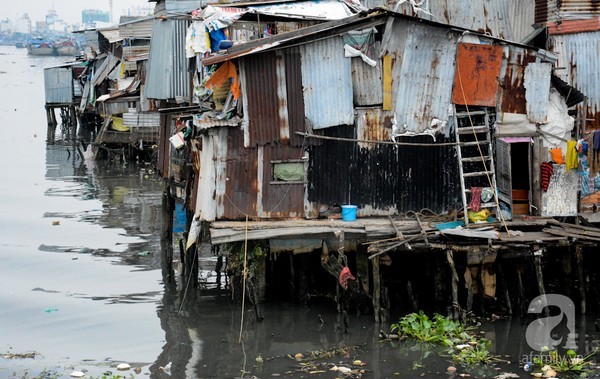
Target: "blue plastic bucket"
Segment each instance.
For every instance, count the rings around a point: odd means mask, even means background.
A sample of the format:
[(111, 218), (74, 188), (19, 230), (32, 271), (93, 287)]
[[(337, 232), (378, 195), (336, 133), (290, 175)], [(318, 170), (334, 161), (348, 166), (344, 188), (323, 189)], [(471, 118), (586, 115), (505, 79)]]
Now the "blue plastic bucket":
[(356, 221), (357, 207), (356, 205), (342, 205), (342, 220), (345, 221)]

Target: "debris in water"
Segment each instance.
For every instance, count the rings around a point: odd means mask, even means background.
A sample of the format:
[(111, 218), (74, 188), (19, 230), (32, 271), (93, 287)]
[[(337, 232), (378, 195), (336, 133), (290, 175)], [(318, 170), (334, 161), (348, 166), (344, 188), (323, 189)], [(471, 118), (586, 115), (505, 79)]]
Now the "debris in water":
[(519, 378), (519, 375), (512, 373), (503, 373), (496, 376), (495, 375), (495, 379), (504, 379)]
[(35, 356), (39, 353), (35, 352), (29, 352), (25, 353), (7, 353), (1, 356), (5, 359), (35, 359)]
[(457, 371), (457, 368), (454, 366), (449, 366), (446, 371), (448, 373), (453, 373)]
[(297, 353), (297, 355), (296, 353), (294, 357), (297, 361), (301, 361), (304, 357), (305, 356), (301, 353)]
[(58, 312), (58, 309), (56, 308), (47, 308), (43, 310), (45, 311), (43, 312), (47, 313)]
[(258, 364), (262, 364), (263, 363), (263, 359), (261, 355), (259, 355), (255, 360)]
[(77, 378), (81, 378), (85, 376), (85, 373), (81, 371), (74, 371), (69, 375), (72, 377)]
[(135, 366), (134, 371), (136, 374), (140, 374), (142, 370), (142, 368), (140, 367), (136, 367)]
[(128, 370), (132, 367), (127, 363), (121, 363), (117, 366), (117, 370), (124, 371)]
[(60, 225), (60, 221), (56, 220), (54, 221), (52, 221), (52, 225), (55, 226)]

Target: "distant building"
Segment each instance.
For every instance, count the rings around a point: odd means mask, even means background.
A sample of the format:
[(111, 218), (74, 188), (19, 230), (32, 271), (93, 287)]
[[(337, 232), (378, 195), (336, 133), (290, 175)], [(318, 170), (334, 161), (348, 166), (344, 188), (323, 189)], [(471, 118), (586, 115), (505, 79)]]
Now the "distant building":
[(16, 24), (15, 31), (16, 33), (27, 34), (31, 34), (31, 20), (28, 15), (29, 14), (25, 13), (18, 19)]
[(82, 21), (83, 25), (93, 25), (97, 22), (106, 22), (106, 23), (110, 22), (110, 13), (106, 11), (96, 10), (91, 9), (87, 9), (82, 11)]
[(6, 33), (10, 33), (14, 31), (14, 25), (13, 21), (7, 18), (3, 20), (0, 20), (0, 32)]

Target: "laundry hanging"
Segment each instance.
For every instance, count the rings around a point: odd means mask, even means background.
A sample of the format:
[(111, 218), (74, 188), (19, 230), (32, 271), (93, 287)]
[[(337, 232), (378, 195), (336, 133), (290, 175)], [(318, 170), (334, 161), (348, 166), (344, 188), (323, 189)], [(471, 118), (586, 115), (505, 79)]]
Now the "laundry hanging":
[(543, 162), (541, 165), (541, 176), (540, 181), (541, 189), (545, 192), (547, 191), (549, 186), (550, 180), (553, 174), (553, 163), (551, 162)]

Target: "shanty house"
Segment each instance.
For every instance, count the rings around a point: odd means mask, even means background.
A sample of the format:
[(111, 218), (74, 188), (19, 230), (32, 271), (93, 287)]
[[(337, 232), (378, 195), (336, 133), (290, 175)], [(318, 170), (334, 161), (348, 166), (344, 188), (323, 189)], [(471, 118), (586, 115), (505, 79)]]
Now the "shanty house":
[[(383, 11), (375, 11), (237, 45), (222, 53), (202, 59), (203, 66), (217, 65), (215, 87), (227, 85), (238, 102), (234, 114), (242, 120), (216, 118), (201, 112), (195, 116), (196, 137), (189, 145), (195, 153), (197, 176), (195, 211), (197, 220), (207, 221), (243, 219), (247, 214), (251, 219), (317, 219), (337, 205), (357, 204), (359, 217), (378, 216), (428, 209), (440, 213), (467, 209), (471, 187), (491, 187), (498, 195), (498, 202), (488, 198), (488, 205), (499, 218), (501, 208), (505, 219), (513, 214), (574, 215), (577, 210), (577, 175), (561, 166), (556, 168), (553, 183), (544, 193), (539, 184), (541, 163), (549, 160), (548, 150), (570, 139), (574, 121), (568, 114), (563, 95), (550, 85), (556, 56), (547, 51), (483, 35), (476, 32)], [(479, 143), (470, 140), (469, 125), (487, 133), (479, 135)], [(491, 150), (466, 152), (474, 146), (488, 144)]]

